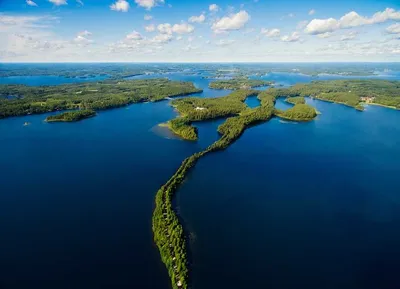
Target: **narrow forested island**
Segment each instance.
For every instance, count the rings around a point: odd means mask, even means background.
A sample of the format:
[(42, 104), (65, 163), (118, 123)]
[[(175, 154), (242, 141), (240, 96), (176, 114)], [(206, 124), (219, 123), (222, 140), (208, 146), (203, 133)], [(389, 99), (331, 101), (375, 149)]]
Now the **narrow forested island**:
[(42, 86), (34, 87), (23, 85), (0, 85), (0, 96), (12, 95), (17, 97), (10, 99), (0, 98), (0, 118), (44, 113), (63, 110), (89, 109), (96, 110), (101, 110), (118, 107), (134, 103), (149, 101), (159, 101), (171, 97), (183, 96), (203, 91), (194, 87), (193, 83), (176, 81), (170, 81), (167, 79), (151, 79), (147, 80), (114, 80), (92, 83), (71, 84), (54, 86)]
[(305, 98), (303, 97), (289, 97), (284, 100), (287, 102), (295, 105), (296, 104), (305, 104), (306, 102), (305, 103)]
[(224, 80), (220, 80), (212, 82), (209, 85), (210, 88), (215, 89), (227, 89), (234, 90), (243, 89), (247, 89), (264, 86), (268, 86), (273, 84), (273, 82), (269, 81), (260, 80), (256, 80), (245, 78), (233, 78), (235, 79)]
[(95, 110), (91, 110), (87, 109), (89, 110), (80, 110), (68, 112), (65, 112), (60, 114), (49, 116), (46, 119), (47, 122), (74, 122), (78, 121), (95, 116), (96, 114)]
[[(202, 99), (206, 102), (201, 104), (205, 106), (209, 102), (213, 103), (208, 107), (215, 107), (214, 111), (203, 114), (196, 114), (192, 106), (200, 103), (201, 99), (194, 100), (194, 104), (183, 103), (181, 109), (186, 113), (186, 117), (194, 117), (199, 120), (202, 119), (211, 119), (228, 115), (234, 111), (237, 115), (229, 118), (221, 125), (218, 127), (218, 131), (221, 135), (219, 139), (204, 150), (194, 154), (184, 160), (176, 172), (159, 190), (156, 195), (156, 205), (153, 215), (153, 226), (154, 240), (160, 251), (161, 258), (167, 269), (174, 289), (188, 289), (189, 270), (188, 265), (185, 233), (177, 215), (173, 208), (172, 200), (178, 188), (185, 178), (188, 172), (196, 163), (200, 158), (207, 154), (227, 148), (231, 144), (240, 137), (247, 127), (257, 123), (266, 121), (273, 116), (275, 97), (267, 92), (259, 93), (258, 97), (261, 102), (261, 106), (253, 109), (247, 108), (242, 102), (248, 96), (259, 92), (245, 91), (237, 91), (226, 97), (221, 101), (214, 102), (218, 99)], [(226, 111), (222, 110), (222, 104), (226, 104), (232, 102)]]

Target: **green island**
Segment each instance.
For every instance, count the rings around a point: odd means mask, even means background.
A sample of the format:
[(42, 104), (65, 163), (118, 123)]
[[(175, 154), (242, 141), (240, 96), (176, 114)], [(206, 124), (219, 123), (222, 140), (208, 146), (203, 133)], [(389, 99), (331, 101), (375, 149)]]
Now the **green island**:
[(42, 86), (34, 87), (22, 85), (0, 85), (0, 96), (12, 95), (16, 98), (10, 99), (0, 98), (0, 118), (43, 113), (64, 110), (88, 109), (95, 110), (101, 110), (124, 106), (129, 104), (150, 101), (154, 102), (162, 100), (171, 97), (183, 96), (203, 91), (196, 88), (192, 83), (186, 82), (170, 81), (166, 79), (150, 79), (148, 80), (115, 80), (93, 83), (70, 84), (55, 86)]
[(97, 113), (93, 110), (86, 109), (88, 110), (80, 110), (68, 112), (65, 112), (60, 114), (49, 116), (46, 119), (47, 122), (74, 122), (78, 121), (95, 116)]
[(237, 78), (226, 80), (219, 80), (209, 83), (209, 87), (213, 89), (224, 89), (228, 90), (247, 89), (264, 86), (268, 86), (273, 84), (274, 83), (270, 81), (258, 80), (254, 80), (242, 77), (241, 78)]
[(295, 104), (295, 106), (291, 108), (284, 111), (280, 110), (275, 110), (275, 115), (279, 117), (287, 120), (300, 121), (309, 121), (313, 119), (317, 116), (317, 111), (311, 106), (307, 104), (306, 104), (298, 103), (300, 104)]
[(284, 100), (287, 102), (295, 105), (298, 104), (305, 104), (306, 102), (305, 103), (305, 98), (303, 97), (289, 97)]

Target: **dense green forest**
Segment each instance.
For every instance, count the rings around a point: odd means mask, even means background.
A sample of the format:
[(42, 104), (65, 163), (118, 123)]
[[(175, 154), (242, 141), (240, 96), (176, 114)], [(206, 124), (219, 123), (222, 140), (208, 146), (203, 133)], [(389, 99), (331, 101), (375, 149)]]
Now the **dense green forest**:
[(81, 110), (66, 112), (60, 114), (49, 116), (46, 119), (47, 122), (73, 122), (78, 121), (95, 116), (96, 114), (95, 110), (91, 110), (87, 109), (89, 110)]
[(183, 96), (202, 91), (195, 87), (192, 83), (171, 81), (164, 79), (152, 79), (148, 80), (136, 80), (108, 81), (93, 83), (72, 84), (53, 86), (44, 86), (34, 87), (22, 85), (0, 85), (0, 96), (14, 96), (14, 99), (0, 99), (0, 118), (41, 113), (64, 110), (85, 109), (100, 110), (118, 107), (133, 103), (149, 101), (159, 101), (169, 97)]
[(305, 104), (306, 102), (305, 103), (305, 98), (303, 97), (289, 97), (284, 100), (287, 102), (293, 104)]
[(189, 118), (185, 117), (178, 117), (168, 122), (168, 128), (177, 135), (184, 139), (189, 140), (197, 140), (197, 130), (193, 125), (192, 127), (191, 122)]
[(184, 98), (173, 100), (171, 104), (176, 108), (180, 115), (181, 116), (173, 120), (169, 121), (169, 128), (176, 134), (187, 140), (197, 140), (197, 131), (191, 124), (195, 122), (224, 117), (236, 115), (245, 110), (248, 107), (243, 103), (247, 97), (251, 95), (256, 95), (259, 91), (251, 90), (237, 90), (224, 97), (214, 98), (202, 98), (198, 97)]
[(333, 80), (329, 81), (315, 81), (308, 84), (298, 84), (286, 89), (282, 89), (281, 94), (285, 94), (289, 97), (300, 96), (310, 96), (322, 100), (339, 103), (342, 103), (360, 110), (363, 110), (362, 102), (367, 99), (373, 104), (377, 104), (394, 107), (400, 109), (400, 81), (374, 80)]
[(258, 80), (254, 80), (246, 78), (233, 78), (235, 79), (225, 80), (218, 80), (210, 83), (208, 87), (215, 89), (228, 89), (232, 90), (243, 89), (248, 89), (256, 87), (271, 85), (273, 83), (269, 81)]
[(299, 103), (301, 104), (297, 104), (292, 108), (288, 109), (284, 111), (276, 109), (275, 111), (275, 115), (281, 118), (297, 121), (308, 121), (314, 119), (317, 115), (316, 109), (309, 105)]

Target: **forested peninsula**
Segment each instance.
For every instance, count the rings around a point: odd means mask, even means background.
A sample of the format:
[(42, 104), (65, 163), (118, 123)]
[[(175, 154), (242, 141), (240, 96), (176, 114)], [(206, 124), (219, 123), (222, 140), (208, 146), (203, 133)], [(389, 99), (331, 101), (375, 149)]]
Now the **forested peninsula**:
[(93, 110), (76, 110), (78, 111), (65, 112), (60, 114), (49, 116), (46, 119), (47, 122), (74, 122), (78, 121), (95, 116), (96, 112)]
[(122, 106), (134, 103), (150, 101), (159, 101), (171, 97), (183, 96), (203, 91), (196, 88), (192, 83), (186, 82), (170, 81), (166, 79), (150, 79), (148, 80), (115, 80), (93, 83), (72, 84), (53, 86), (41, 86), (35, 87), (23, 85), (0, 85), (0, 96), (13, 96), (13, 99), (0, 98), (0, 118), (45, 113), (54, 111), (83, 109), (100, 110), (108, 109)]
[(400, 81), (374, 80), (333, 80), (331, 81), (316, 81), (306, 84), (297, 84), (289, 88), (285, 89), (287, 92), (287, 97), (303, 96), (309, 96), (318, 99), (326, 101), (344, 104), (348, 106), (353, 107), (359, 110), (364, 110), (363, 103), (381, 105), (393, 108), (400, 109)]
[[(225, 149), (238, 138), (248, 127), (257, 123), (266, 121), (272, 117), (274, 110), (274, 103), (275, 97), (265, 92), (258, 95), (261, 102), (261, 106), (253, 109), (247, 108), (243, 110), (241, 114), (229, 118), (217, 128), (221, 136), (218, 140), (203, 151), (197, 153), (185, 159), (174, 175), (169, 179), (167, 183), (160, 188), (156, 195), (155, 209), (153, 215), (153, 226), (154, 240), (159, 249), (162, 260), (167, 268), (174, 289), (183, 288), (188, 288), (189, 280), (189, 273), (186, 248), (187, 244), (184, 231), (178, 217), (173, 208), (172, 201), (175, 194), (178, 188), (185, 178), (186, 174), (196, 163), (200, 158), (209, 153)], [(246, 98), (244, 95), (249, 95), (254, 92), (237, 91), (237, 93), (229, 96), (224, 101)], [(214, 115), (208, 115), (208, 119), (220, 117), (220, 115), (216, 114)]]

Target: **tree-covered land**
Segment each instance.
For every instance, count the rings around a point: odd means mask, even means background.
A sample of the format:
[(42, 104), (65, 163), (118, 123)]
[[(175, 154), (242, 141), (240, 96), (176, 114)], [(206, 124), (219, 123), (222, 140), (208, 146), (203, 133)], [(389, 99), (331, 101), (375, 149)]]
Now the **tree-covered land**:
[(313, 119), (317, 116), (317, 112), (316, 111), (312, 106), (305, 104), (296, 104), (295, 106), (291, 108), (284, 111), (276, 109), (275, 111), (275, 115), (281, 118), (288, 119), (286, 120), (301, 121), (309, 121)]
[(192, 83), (171, 81), (164, 79), (150, 79), (148, 80), (116, 80), (93, 83), (72, 84), (53, 86), (44, 86), (34, 87), (22, 85), (0, 85), (0, 96), (12, 95), (16, 97), (12, 99), (0, 98), (0, 118), (50, 112), (64, 110), (88, 109), (97, 110), (101, 110), (118, 107), (134, 103), (149, 101), (159, 101), (169, 97), (183, 96), (202, 91), (195, 87)]
[(186, 140), (193, 140), (191, 141), (197, 140), (197, 129), (193, 126), (191, 125), (191, 121), (186, 117), (179, 117), (169, 121), (167, 124), (168, 128), (177, 135)]
[(89, 110), (80, 110), (68, 112), (65, 112), (60, 114), (49, 116), (46, 119), (47, 122), (74, 122), (78, 121), (95, 116), (96, 114), (95, 110), (91, 110), (87, 109)]
[(363, 110), (362, 102), (366, 102), (388, 106), (400, 109), (400, 81), (374, 80), (333, 80), (331, 81), (316, 81), (306, 84), (297, 84), (289, 88), (282, 90), (281, 94), (286, 92), (288, 97), (301, 96), (310, 96), (322, 100), (344, 104), (360, 110)]
[[(159, 249), (163, 263), (166, 265), (171, 281), (173, 289), (188, 288), (189, 271), (188, 267), (186, 243), (185, 233), (177, 215), (173, 209), (172, 200), (178, 188), (184, 180), (188, 172), (197, 162), (200, 158), (209, 153), (225, 149), (238, 138), (244, 132), (246, 128), (260, 122), (266, 121), (272, 117), (274, 110), (274, 96), (267, 93), (263, 93), (258, 96), (261, 101), (261, 106), (253, 109), (244, 107), (240, 113), (233, 117), (228, 118), (223, 124), (218, 127), (218, 131), (222, 137), (203, 151), (197, 153), (185, 159), (174, 175), (169, 179), (167, 183), (160, 188), (156, 195), (155, 206), (153, 214), (153, 226), (154, 240)], [(243, 102), (247, 96), (256, 93), (251, 91), (239, 91), (225, 97), (225, 100), (219, 102), (219, 106), (236, 101)], [(206, 114), (202, 115), (205, 119), (216, 118), (222, 116), (217, 113), (223, 111), (216, 109), (216, 114)], [(190, 117), (190, 113), (194, 111), (189, 108), (184, 111), (188, 114), (184, 117)], [(196, 114), (196, 120), (201, 118)], [(176, 121), (181, 121), (179, 117)], [(186, 108), (187, 103), (183, 106)]]
[(260, 80), (256, 80), (245, 78), (241, 77), (243, 78), (237, 78), (226, 80), (218, 80), (210, 83), (208, 87), (215, 89), (228, 89), (232, 90), (243, 89), (248, 89), (263, 86), (271, 85), (273, 83), (269, 81)]
[(197, 140), (197, 131), (192, 125), (193, 122), (201, 121), (236, 115), (243, 111), (248, 107), (243, 103), (247, 97), (251, 95), (255, 95), (259, 92), (251, 90), (237, 90), (224, 97), (216, 98), (199, 98), (194, 97), (177, 99), (172, 101), (172, 106), (174, 106), (181, 116), (168, 122), (168, 126), (174, 133), (187, 140)]
[(296, 104), (305, 104), (306, 102), (305, 103), (305, 98), (303, 97), (289, 97), (284, 100), (287, 102), (295, 105)]

